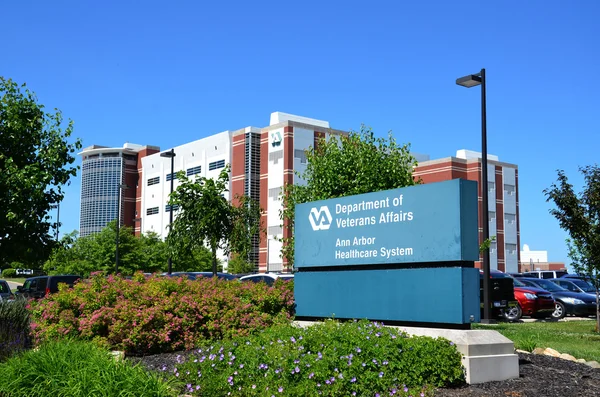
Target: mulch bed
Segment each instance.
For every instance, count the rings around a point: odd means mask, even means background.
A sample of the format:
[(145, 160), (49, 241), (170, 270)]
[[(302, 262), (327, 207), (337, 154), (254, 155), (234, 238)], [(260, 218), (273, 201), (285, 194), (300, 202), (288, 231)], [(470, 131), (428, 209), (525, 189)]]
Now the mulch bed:
[(543, 397), (558, 396), (562, 397), (579, 396), (600, 396), (600, 369), (594, 369), (584, 364), (542, 355), (526, 354), (519, 354), (519, 364), (520, 378), (511, 380), (492, 382), (474, 385), (468, 385), (458, 388), (448, 388), (440, 389), (435, 393), (435, 397), (472, 397), (487, 396), (520, 397)]
[[(468, 397), (491, 396), (514, 397), (546, 397), (557, 396), (562, 397), (579, 396), (600, 396), (600, 369), (594, 369), (584, 364), (542, 355), (526, 354), (519, 354), (520, 377), (517, 379), (472, 385), (467, 385), (457, 388), (446, 388), (438, 389), (435, 394), (436, 397)], [(160, 371), (165, 367), (166, 371), (171, 371), (184, 357), (184, 353), (171, 353), (141, 357), (127, 357), (130, 361), (142, 364), (151, 370)]]

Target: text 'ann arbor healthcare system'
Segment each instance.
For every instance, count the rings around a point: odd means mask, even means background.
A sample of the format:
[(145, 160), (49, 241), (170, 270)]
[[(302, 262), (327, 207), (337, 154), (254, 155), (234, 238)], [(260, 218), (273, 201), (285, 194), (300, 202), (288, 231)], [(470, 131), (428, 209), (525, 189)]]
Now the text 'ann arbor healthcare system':
[(337, 238), (335, 242), (334, 259), (375, 258), (379, 257), (387, 259), (395, 257), (409, 256), (413, 255), (413, 248), (396, 246), (391, 247), (385, 246), (378, 247), (377, 237), (373, 235), (367, 235), (368, 226), (390, 224), (406, 223), (413, 221), (414, 217), (413, 211), (403, 208), (404, 200), (404, 194), (394, 197), (387, 197), (382, 199), (369, 201), (364, 200), (360, 202), (351, 204), (335, 204), (335, 226), (339, 229), (345, 229), (356, 228), (357, 234), (350, 238)]

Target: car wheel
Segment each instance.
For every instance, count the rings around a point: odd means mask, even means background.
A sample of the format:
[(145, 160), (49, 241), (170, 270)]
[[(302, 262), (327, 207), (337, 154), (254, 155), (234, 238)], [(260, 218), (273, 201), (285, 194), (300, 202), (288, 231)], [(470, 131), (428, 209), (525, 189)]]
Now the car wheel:
[(508, 307), (508, 308), (504, 310), (504, 316), (506, 320), (511, 321), (517, 321), (521, 319), (522, 315), (522, 310), (519, 304), (516, 304), (518, 305)]
[(555, 310), (552, 314), (552, 318), (557, 319), (561, 319), (565, 317), (566, 313), (566, 309), (563, 303), (556, 300), (555, 305)]

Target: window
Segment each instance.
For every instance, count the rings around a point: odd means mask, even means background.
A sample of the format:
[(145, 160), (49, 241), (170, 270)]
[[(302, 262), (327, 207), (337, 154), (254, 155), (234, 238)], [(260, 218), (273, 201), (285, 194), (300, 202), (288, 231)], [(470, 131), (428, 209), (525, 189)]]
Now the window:
[(493, 191), (495, 188), (495, 182), (488, 182), (488, 191)]
[(515, 185), (505, 184), (504, 183), (504, 188), (505, 194), (510, 195), (514, 195), (515, 193)]
[(224, 160), (221, 160), (217, 161), (209, 163), (209, 170), (214, 170), (222, 168), (224, 168), (225, 164), (225, 162)]
[(512, 255), (516, 253), (516, 244), (514, 244), (506, 243), (505, 246), (507, 253)]
[(171, 179), (172, 179), (176, 180), (177, 178), (177, 174), (175, 173), (170, 173), (166, 175), (166, 181), (171, 181)]
[(507, 214), (504, 214), (505, 219), (505, 223), (508, 224), (514, 224), (516, 221), (516, 214), (511, 214), (505, 213)]
[(159, 210), (159, 207), (152, 207), (147, 209), (147, 215), (151, 215), (158, 214)]
[(496, 220), (496, 212), (494, 211), (489, 211), (488, 214), (488, 221), (491, 222)]
[(282, 228), (281, 226), (272, 226), (268, 228), (268, 234), (273, 236), (280, 235), (283, 233)]
[(306, 164), (307, 162), (307, 160), (306, 155), (304, 150), (300, 150), (296, 149), (294, 152), (294, 157), (300, 159), (300, 163), (302, 164)]
[(497, 243), (498, 242), (495, 241), (491, 242), (490, 247), (490, 253), (495, 253), (497, 250)]
[(153, 178), (149, 178), (147, 182), (148, 187), (149, 186), (157, 184), (160, 182), (160, 178), (159, 177), (155, 177)]
[(277, 164), (280, 159), (283, 159), (283, 150), (279, 150), (269, 153), (269, 161), (271, 161), (275, 164)]
[(188, 168), (186, 172), (186, 175), (189, 176), (199, 174), (201, 173), (201, 166), (195, 166), (197, 167)]
[(280, 187), (275, 187), (277, 188), (273, 188), (269, 189), (268, 194), (268, 196), (269, 198), (278, 199), (282, 191), (282, 188)]
[(175, 212), (179, 207), (179, 205), (174, 205), (172, 206), (167, 204), (165, 207), (165, 212), (169, 212), (171, 211), (171, 207)]

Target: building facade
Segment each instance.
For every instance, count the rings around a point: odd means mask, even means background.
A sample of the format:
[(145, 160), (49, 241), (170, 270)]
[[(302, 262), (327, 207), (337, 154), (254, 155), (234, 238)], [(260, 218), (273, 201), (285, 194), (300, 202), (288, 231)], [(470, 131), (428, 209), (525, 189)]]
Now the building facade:
[(83, 149), (79, 154), (82, 158), (80, 213), (80, 222), (79, 233), (81, 237), (100, 232), (110, 222), (119, 218), (120, 224), (134, 228), (135, 224), (136, 200), (137, 196), (135, 188), (140, 177), (140, 160), (146, 155), (157, 152), (159, 148), (152, 146), (144, 146), (127, 143), (121, 148), (113, 148), (95, 145)]
[[(415, 178), (419, 178), (425, 183), (430, 183), (460, 178), (477, 181), (478, 183), (479, 242), (483, 243), (482, 212), (482, 194), (488, 194), (488, 205), (489, 235), (497, 237), (490, 245), (490, 268), (508, 272), (519, 272), (519, 255), (520, 239), (518, 185), (518, 165), (500, 162), (497, 156), (488, 155), (488, 185), (483, 193), (481, 183), (481, 154), (473, 151), (459, 150), (455, 157), (451, 157), (426, 161), (419, 163), (413, 174)], [(482, 256), (476, 266), (481, 267)]]
[[(178, 183), (175, 173), (183, 170), (188, 177), (199, 176), (216, 179), (224, 167), (230, 163), (230, 183), (226, 198), (235, 201), (237, 195), (246, 195), (257, 201), (263, 211), (261, 228), (266, 232), (254, 239), (250, 259), (260, 272), (291, 271), (289, 264), (281, 255), (282, 238), (291, 237), (281, 218), (282, 205), (281, 196), (284, 186), (289, 183), (300, 184), (304, 182), (295, 174), (305, 171), (307, 163), (305, 151), (319, 139), (348, 133), (330, 127), (329, 122), (274, 111), (267, 127), (248, 127), (232, 131), (225, 131), (172, 148), (175, 155), (172, 175), (170, 158), (161, 156), (158, 147), (127, 144), (122, 148), (94, 146), (82, 150), (81, 236), (98, 232), (120, 212), (122, 224), (134, 227), (136, 235), (153, 231), (163, 238), (167, 236), (171, 208), (168, 204), (172, 177), (175, 189)], [(519, 268), (519, 231), (518, 170), (516, 165), (500, 162), (498, 157), (489, 155), (488, 160), (488, 172), (489, 224), (490, 236), (497, 236), (490, 249), (490, 268), (516, 273)], [(427, 155), (414, 154), (420, 162), (413, 175), (426, 183), (462, 178), (481, 182), (481, 161), (479, 153), (461, 150), (455, 156), (431, 161)], [(482, 240), (481, 189), (479, 196), (480, 241)], [(118, 191), (120, 182), (134, 188)], [(219, 257), (227, 268), (227, 258), (220, 252)]]
[(523, 272), (539, 270), (562, 270), (566, 269), (565, 263), (561, 262), (548, 262), (548, 253), (544, 250), (531, 250), (528, 244), (524, 244), (520, 254), (519, 272)]
[[(177, 189), (178, 183), (176, 175), (178, 171), (184, 171), (187, 177), (193, 178), (197, 176), (212, 178), (217, 178), (224, 167), (232, 162), (231, 155), (231, 134), (228, 130), (208, 137), (178, 146), (173, 147), (174, 156), (173, 176), (171, 172), (171, 159), (167, 157), (162, 157), (160, 152), (141, 158), (141, 175), (137, 200), (139, 204), (137, 214), (140, 220), (135, 230), (137, 236), (142, 233), (154, 232), (164, 239), (168, 234), (169, 221), (171, 208), (168, 204), (171, 187), (171, 181), (173, 177), (173, 189)], [(229, 199), (229, 192), (224, 196)]]

